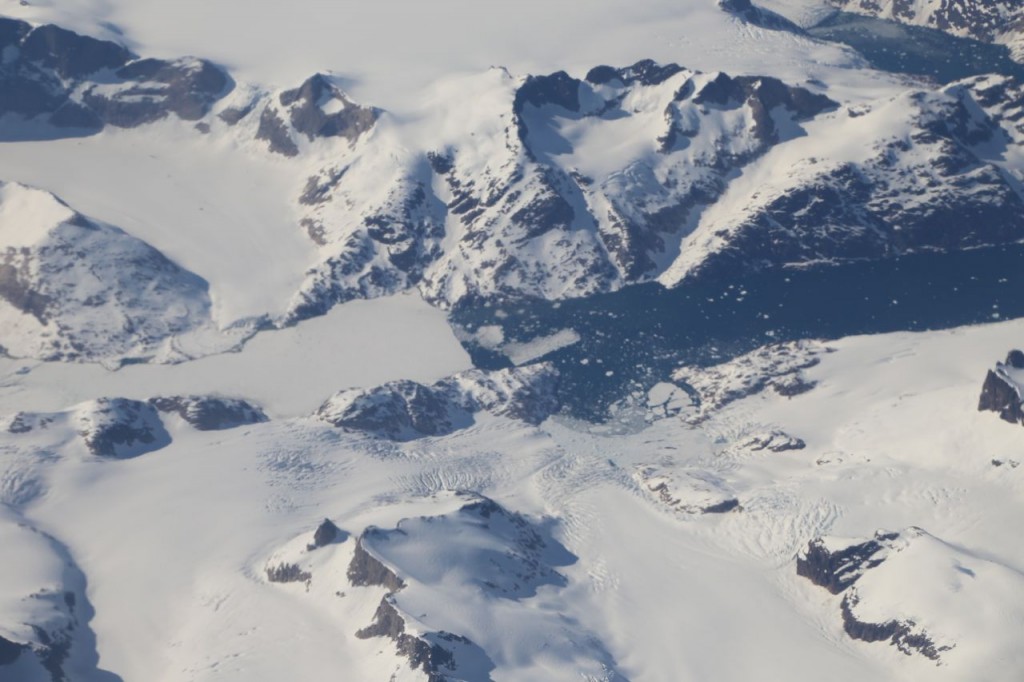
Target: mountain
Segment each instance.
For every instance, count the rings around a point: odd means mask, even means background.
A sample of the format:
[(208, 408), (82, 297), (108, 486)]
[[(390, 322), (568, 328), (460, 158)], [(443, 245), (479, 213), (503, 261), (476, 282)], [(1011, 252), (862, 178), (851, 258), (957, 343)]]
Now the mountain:
[(0, 263), (0, 345), (5, 353), (17, 357), (96, 361), (109, 359), (115, 363), (126, 357), (152, 357), (155, 353), (174, 354), (167, 346), (173, 337), (197, 331), (210, 324), (207, 285), (203, 280), (175, 264), (149, 245), (112, 226), (92, 222), (50, 193), (15, 183), (0, 183), (0, 248), (4, 254)]
[(1018, 8), (1007, 3), (824, 3), (819, 0), (651, 0), (486, 7), (464, 0), (349, 6), (295, 2), (0, 1), (0, 182), (0, 544), (0, 682), (200, 682), (340, 679), (395, 682), (864, 680), (1017, 681), (1022, 675), (1022, 429), (1024, 282), (1024, 73), (1005, 50)]

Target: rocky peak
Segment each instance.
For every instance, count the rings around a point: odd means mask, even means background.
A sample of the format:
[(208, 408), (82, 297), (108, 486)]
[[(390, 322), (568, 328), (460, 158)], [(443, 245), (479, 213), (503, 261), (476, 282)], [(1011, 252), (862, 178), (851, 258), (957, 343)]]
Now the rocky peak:
[(615, 81), (627, 86), (638, 84), (645, 86), (654, 86), (659, 85), (678, 73), (684, 71), (683, 67), (673, 63), (662, 65), (650, 59), (646, 59), (637, 62), (631, 66), (622, 68), (616, 68), (605, 65), (595, 67), (588, 72), (585, 78), (587, 82), (596, 85), (602, 85), (611, 83)]
[(69, 130), (68, 135), (96, 131), (109, 124), (118, 127), (134, 127), (174, 115), (187, 120), (198, 120), (208, 113), (212, 105), (230, 91), (234, 84), (223, 70), (204, 60), (192, 59), (168, 60), (140, 59), (119, 44), (85, 36), (54, 26), (33, 27), (23, 22), (0, 20), (0, 40), (6, 56), (0, 69), (0, 115), (10, 113), (32, 120), (34, 124)]
[(221, 398), (209, 396), (175, 396), (151, 398), (148, 402), (161, 412), (168, 413), (175, 413), (197, 430), (206, 431), (236, 428), (240, 426), (269, 421), (261, 408), (241, 399)]
[(122, 46), (112, 42), (99, 40), (88, 36), (81, 35), (53, 25), (45, 25), (37, 28), (22, 31), (25, 37), (21, 43), (21, 58), (36, 63), (47, 69), (51, 69), (64, 79), (76, 80), (95, 73), (103, 69), (117, 69), (136, 57)]
[(410, 381), (394, 381), (369, 389), (349, 389), (340, 392), (324, 403), (315, 414), (318, 418), (336, 427), (368, 433), (393, 440), (405, 441), (423, 437), (444, 435), (473, 424), (473, 415), (484, 411), (537, 425), (557, 410), (559, 405), (556, 395), (557, 373), (549, 364), (538, 365), (489, 372), (472, 370), (441, 380), (429, 386)]
[(1024, 392), (1022, 388), (1024, 380), (1024, 352), (1017, 350), (1011, 350), (1004, 363), (997, 363), (995, 369), (988, 372), (982, 388), (978, 409), (980, 411), (990, 411), (998, 413), (1001, 419), (1008, 422), (1024, 424)]
[(73, 416), (75, 428), (90, 452), (95, 456), (115, 458), (129, 458), (157, 450), (169, 444), (171, 439), (163, 425), (155, 408), (147, 403), (123, 398), (102, 398), (84, 404), (77, 409)]
[(343, 138), (352, 144), (373, 128), (381, 112), (375, 108), (360, 106), (354, 102), (324, 74), (315, 74), (295, 88), (280, 92), (276, 102), (268, 102), (261, 115), (256, 139), (268, 141), (271, 151), (288, 156), (296, 156), (300, 152), (294, 135), (303, 137), (311, 142), (319, 138)]

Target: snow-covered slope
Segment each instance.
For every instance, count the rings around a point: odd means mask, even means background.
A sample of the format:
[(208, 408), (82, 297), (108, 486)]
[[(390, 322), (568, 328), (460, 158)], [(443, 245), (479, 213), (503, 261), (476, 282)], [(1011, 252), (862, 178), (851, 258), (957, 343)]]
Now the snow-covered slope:
[[(434, 83), (414, 109), (392, 114), (353, 100), (340, 87), (341, 78), (317, 73), (295, 87), (280, 89), (237, 82), (208, 62), (156, 61), (137, 57), (117, 45), (61, 30), (9, 21), (14, 59), (3, 67), (15, 90), (55, 84), (34, 110), (10, 110), (32, 137), (59, 137), (107, 128), (91, 142), (100, 151), (126, 135), (110, 128), (130, 127), (183, 137), (180, 146), (196, 154), (204, 137), (246, 167), (278, 166), (289, 179), (268, 188), (288, 210), (288, 241), (308, 236), (308, 252), (290, 248), (280, 262), (265, 263), (277, 275), (257, 284), (253, 268), (239, 268), (215, 288), (215, 314), (220, 327), (263, 316), (276, 325), (291, 325), (353, 298), (379, 297), (414, 288), (441, 307), (493, 295), (559, 298), (583, 296), (654, 278), (673, 285), (687, 276), (712, 275), (735, 266), (762, 266), (846, 258), (885, 257), (922, 249), (955, 249), (1017, 241), (1021, 238), (1019, 182), (1024, 162), (1003, 140), (1017, 141), (1021, 89), (1009, 78), (980, 77), (938, 89), (907, 86), (880, 74), (860, 89), (807, 77), (793, 84), (769, 75), (731, 75), (642, 60), (628, 67), (595, 66), (578, 78), (561, 71), (542, 76), (514, 74), (502, 68)], [(190, 242), (144, 226), (140, 229), (210, 281), (219, 277), (217, 259), (243, 262), (232, 254), (238, 240), (209, 238), (196, 229)], [(9, 165), (19, 173), (74, 191), (75, 183), (21, 158)], [(70, 106), (91, 112), (91, 129), (68, 129), (59, 113)], [(115, 208), (125, 188), (105, 183), (104, 213), (137, 213)], [(751, 21), (729, 5), (715, 14), (746, 25)], [(756, 30), (797, 36), (800, 30), (783, 24)], [(258, 243), (265, 248), (284, 237), (283, 226)], [(280, 284), (296, 286), (285, 306)], [(243, 292), (254, 286), (268, 288), (258, 298)], [(239, 192), (225, 210), (246, 201)], [(831, 67), (846, 80), (854, 72)]]
[[(90, 667), (75, 679), (102, 679), (104, 669), (124, 679), (274, 679), (283, 674), (315, 677), (325, 669), (354, 679), (444, 679), (561, 679), (582, 670), (595, 679), (665, 680), (777, 678), (1011, 680), (1020, 670), (1013, 644), (1024, 561), (1014, 529), (1021, 510), (1020, 429), (976, 408), (989, 359), (1019, 339), (1021, 324), (1015, 321), (952, 331), (832, 340), (814, 363), (794, 359), (815, 348), (770, 347), (736, 365), (684, 376), (708, 395), (731, 395), (696, 424), (686, 413), (663, 415), (638, 432), (615, 435), (556, 417), (535, 425), (485, 413), (457, 432), (396, 442), (338, 429), (313, 418), (278, 419), (221, 431), (201, 431), (167, 411), (159, 416), (171, 442), (130, 459), (92, 456), (78, 431), (85, 404), (0, 434), (2, 498), (13, 514), (4, 532), (17, 533), (18, 517), (63, 544), (86, 580), (89, 610), (81, 613), (65, 671)], [(882, 549), (865, 551), (857, 581), (834, 596), (797, 574), (824, 574), (797, 567), (821, 546), (836, 554), (865, 545), (877, 528), (925, 528), (883, 536)], [(67, 622), (68, 610), (21, 598), (38, 588), (3, 592), (19, 605), (0, 637), (46, 652), (22, 625)], [(796, 393), (711, 389), (713, 376), (747, 387), (765, 386), (797, 367), (808, 390)], [(27, 558), (3, 565), (5, 586), (39, 580)], [(35, 654), (20, 653), (15, 665), (33, 667)], [(326, 516), (337, 530), (329, 537), (320, 529)]]
[(173, 357), (166, 344), (175, 336), (198, 331), (210, 325), (207, 286), (203, 280), (177, 266), (152, 247), (116, 228), (89, 220), (49, 193), (15, 183), (1, 183), (0, 192), (0, 347), (11, 356), (69, 360), (95, 360), (150, 357), (164, 348), (163, 354)]
[[(1024, 236), (1024, 92), (1013, 71), (934, 81), (867, 69), (868, 53), (810, 38), (819, 0), (670, 0), (525, 3), (510, 10), (459, 0), (365, 4), (94, 0), (1, 1), (0, 60), (0, 546), (11, 551), (0, 564), (0, 682), (191, 682), (337, 679), (397, 682), (775, 680), (1018, 682), (1024, 671), (1017, 641), (1024, 612), (1020, 447), (1024, 376), (1020, 320), (940, 331), (822, 339), (866, 330), (923, 329), (1011, 315), (1014, 257)], [(917, 24), (967, 18), (969, 4), (896, 3), (864, 9)], [(972, 295), (958, 298), (915, 270), (938, 261)], [(940, 311), (914, 311), (901, 292), (923, 282), (936, 290), (915, 298)], [(829, 281), (850, 289), (839, 296), (793, 297)], [(994, 29), (982, 12), (952, 32)]]

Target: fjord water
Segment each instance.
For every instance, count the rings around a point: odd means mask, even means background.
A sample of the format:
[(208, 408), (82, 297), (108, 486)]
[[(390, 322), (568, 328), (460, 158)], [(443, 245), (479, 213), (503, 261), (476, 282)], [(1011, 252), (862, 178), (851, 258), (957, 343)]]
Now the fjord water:
[[(1024, 271), (1024, 244), (942, 253), (922, 253), (879, 261), (860, 261), (743, 273), (730, 280), (686, 281), (671, 290), (654, 283), (627, 287), (615, 293), (558, 302), (523, 300), (461, 306), (452, 313), (452, 322), (471, 333), (488, 326), (500, 326), (506, 343), (523, 342), (569, 328), (581, 339), (544, 357), (557, 365), (562, 377), (561, 390), (570, 414), (581, 418), (603, 420), (614, 401), (668, 379), (672, 370), (682, 365), (709, 365), (727, 360), (769, 343), (811, 338), (834, 339), (852, 335), (941, 329), (1024, 316)], [(509, 363), (503, 356), (469, 341), (465, 345), (478, 367), (495, 367)]]
[(871, 67), (878, 70), (932, 78), (942, 84), (981, 74), (996, 73), (1024, 78), (1024, 66), (1012, 60), (1008, 47), (956, 36), (934, 29), (899, 24), (892, 21), (837, 11), (809, 30), (807, 34), (819, 39), (847, 44), (863, 55)]

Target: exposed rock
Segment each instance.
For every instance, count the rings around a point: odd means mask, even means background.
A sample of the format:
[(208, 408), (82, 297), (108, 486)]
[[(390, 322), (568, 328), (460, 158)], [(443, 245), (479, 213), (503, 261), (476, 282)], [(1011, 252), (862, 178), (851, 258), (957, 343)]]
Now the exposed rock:
[(148, 403), (121, 398), (102, 398), (80, 405), (73, 414), (73, 423), (89, 451), (95, 456), (117, 458), (129, 458), (157, 450), (169, 444), (172, 440), (163, 425), (155, 408)]
[(597, 85), (602, 85), (617, 80), (624, 85), (632, 85), (638, 83), (644, 86), (654, 86), (659, 85), (678, 73), (684, 71), (683, 67), (673, 63), (662, 65), (648, 59), (640, 61), (629, 67), (619, 68), (604, 65), (595, 67), (589, 71), (585, 78), (587, 82)]
[(22, 434), (32, 432), (40, 429), (44, 429), (53, 422), (54, 417), (50, 415), (23, 412), (19, 412), (4, 418), (0, 418), (0, 430), (5, 430), (9, 433), (14, 434)]
[(447, 401), (442, 393), (412, 381), (402, 380), (388, 383), (370, 390), (353, 389), (336, 394), (318, 410), (317, 416), (331, 425), (357, 431), (363, 431), (395, 440), (410, 440), (418, 437), (443, 435), (453, 431), (456, 424), (468, 422), (468, 414), (453, 414), (454, 406)]
[(299, 150), (283, 120), (274, 110), (268, 107), (262, 113), (256, 135), (257, 139), (269, 142), (269, 147), (271, 151), (287, 156), (292, 157), (299, 155)]
[[(926, 251), (946, 251), (1018, 242), (1024, 237), (1024, 203), (1015, 183), (988, 155), (986, 144), (1002, 145), (1004, 136), (1016, 142), (1022, 135), (1016, 123), (1006, 115), (1024, 99), (1020, 86), (1006, 77), (984, 77), (954, 83), (937, 91), (911, 91), (864, 113), (856, 127), (862, 150), (854, 159), (822, 158), (811, 153), (753, 190), (751, 196), (736, 199), (740, 208), (707, 221), (685, 241), (679, 258), (662, 279), (667, 285), (689, 278), (726, 278), (743, 269), (759, 269), (814, 262), (888, 258)], [(908, 127), (908, 134), (895, 137), (888, 133), (899, 121)]]
[(996, 368), (988, 372), (982, 389), (978, 407), (979, 411), (990, 411), (998, 413), (1000, 418), (1011, 423), (1024, 424), (1024, 400), (1021, 383), (1024, 379), (1024, 354), (1020, 350), (1013, 350), (1009, 354), (1005, 363), (997, 363)]
[(398, 441), (405, 441), (427, 436), (444, 435), (473, 424), (473, 414), (484, 411), (537, 425), (560, 407), (556, 394), (557, 374), (551, 365), (538, 364), (530, 366), (490, 372), (471, 370), (427, 386), (410, 381), (390, 382), (372, 389), (351, 389), (338, 393), (323, 404), (316, 413), (317, 417), (337, 427), (369, 433)]
[[(474, 145), (446, 147), (423, 154), (393, 154), (387, 159), (363, 154), (317, 176), (302, 195), (309, 210), (303, 217), (305, 228), (331, 255), (311, 270), (287, 317), (290, 324), (356, 297), (375, 297), (417, 286), (427, 299), (445, 307), (487, 296), (562, 298), (611, 291), (629, 283), (655, 278), (704, 209), (720, 197), (737, 171), (783, 141), (803, 133), (802, 121), (834, 105), (827, 97), (771, 79), (724, 77), (739, 97), (719, 106), (693, 96), (718, 77), (644, 59), (629, 67), (596, 67), (581, 81), (563, 72), (530, 77), (520, 82), (498, 69), (487, 76), (501, 82), (487, 91), (512, 120), (496, 130), (491, 120), (471, 120)], [(650, 119), (651, 140), (631, 140), (636, 149), (658, 149), (660, 154), (639, 153), (603, 175), (593, 178), (566, 164), (577, 141), (563, 136), (568, 125), (597, 137), (621, 135), (619, 121), (629, 117)], [(360, 183), (367, 175), (391, 178), (382, 183), (388, 189), (369, 198)], [(438, 180), (446, 185), (444, 193), (436, 190)], [(483, 159), (479, 149), (491, 149)]]
[(290, 583), (299, 582), (308, 583), (312, 578), (312, 573), (302, 570), (297, 564), (291, 563), (281, 563), (275, 566), (267, 566), (266, 571), (268, 581), (272, 583)]
[(642, 490), (661, 505), (674, 512), (686, 515), (719, 514), (742, 510), (742, 506), (728, 484), (721, 478), (709, 472), (675, 467), (641, 466), (635, 470), (633, 477)]
[(869, 642), (887, 641), (907, 655), (918, 653), (934, 661), (939, 661), (941, 653), (952, 650), (954, 645), (938, 645), (926, 634), (914, 630), (915, 623), (892, 620), (881, 623), (872, 623), (860, 621), (854, 613), (858, 598), (856, 594), (847, 594), (840, 605), (843, 621), (844, 631), (853, 639)]
[(405, 584), (395, 573), (367, 551), (364, 546), (364, 540), (384, 532), (376, 528), (367, 528), (357, 541), (354, 553), (347, 574), (350, 583), (355, 586), (381, 586), (393, 593), (403, 589)]
[(879, 565), (884, 560), (883, 551), (883, 543), (898, 538), (900, 534), (878, 532), (874, 539), (856, 544), (834, 546), (820, 538), (811, 541), (805, 551), (797, 559), (797, 574), (808, 579), (815, 584), (825, 588), (834, 594), (839, 594), (855, 583), (866, 571)]
[(895, 21), (905, 24), (936, 29), (954, 35), (973, 38), (981, 41), (1007, 44), (1018, 61), (1024, 56), (1024, 44), (1019, 33), (1024, 23), (1024, 6), (1015, 0), (944, 0), (940, 2), (925, 0), (897, 0), (886, 2), (875, 0), (830, 0), (830, 4), (846, 11)]
[(304, 135), (310, 140), (320, 137), (343, 137), (353, 142), (373, 127), (379, 115), (377, 110), (357, 105), (320, 73), (308, 78), (299, 88), (283, 92), (279, 98), (280, 104), (288, 110), (291, 123), (294, 130)]
[(176, 60), (140, 59), (118, 44), (85, 36), (54, 26), (33, 27), (23, 22), (3, 18), (0, 26), (1, 42), (6, 56), (0, 69), (0, 114), (11, 113), (60, 128), (94, 131), (106, 125), (133, 127), (158, 120), (173, 114), (185, 120), (198, 120), (208, 113), (213, 103), (229, 92), (234, 83), (221, 69), (206, 61), (191, 59)]
[(990, 645), (1001, 636), (1002, 620), (974, 619), (972, 613), (984, 613), (989, 606), (997, 611), (1018, 612), (1021, 608), (1017, 595), (1024, 578), (1016, 570), (971, 554), (964, 549), (941, 541), (918, 528), (910, 528), (900, 532), (878, 532), (870, 539), (817, 538), (797, 557), (797, 573), (836, 595), (844, 595), (838, 605), (844, 630), (851, 638), (869, 642), (888, 642), (906, 655), (920, 655), (941, 664), (942, 655), (958, 645), (951, 634), (969, 646)]
[(336, 526), (330, 519), (325, 519), (314, 531), (313, 542), (307, 545), (307, 551), (312, 551), (316, 549), (324, 547), (337, 541), (343, 541), (347, 538), (347, 534)]
[(399, 656), (408, 659), (410, 668), (423, 671), (427, 676), (427, 682), (453, 682), (457, 679), (464, 679), (461, 674), (457, 678), (450, 676), (467, 663), (467, 658), (476, 659), (469, 661), (470, 667), (476, 668), (479, 673), (472, 678), (481, 682), (491, 682), (490, 672), (495, 666), (488, 656), (468, 638), (441, 631), (414, 636), (407, 633), (404, 618), (395, 607), (393, 595), (387, 595), (381, 600), (371, 625), (356, 632), (357, 638), (387, 637), (395, 642)]
[[(375, 108), (358, 105), (350, 99), (323, 74), (315, 74), (298, 87), (280, 93), (275, 101), (267, 103), (261, 115), (256, 137), (268, 142), (271, 151), (287, 156), (295, 156), (300, 153), (296, 138), (303, 137), (310, 141), (321, 138), (343, 138), (353, 143), (373, 128), (381, 112)], [(249, 109), (225, 111), (222, 115), (229, 124), (234, 124), (249, 113)]]
[(175, 413), (195, 428), (202, 431), (230, 429), (245, 425), (265, 422), (269, 420), (260, 408), (244, 400), (206, 396), (177, 396), (153, 398), (148, 401), (158, 410), (165, 413)]
[[(457, 680), (490, 680), (495, 666), (487, 652), (467, 637), (431, 627), (428, 613), (411, 617), (402, 604), (406, 591), (416, 591), (422, 598), (443, 583), (447, 602), (456, 581), (467, 581), (465, 595), (468, 600), (502, 598), (507, 605), (495, 614), (516, 608), (519, 601), (534, 597), (541, 585), (565, 586), (566, 580), (556, 569), (576, 559), (525, 516), (508, 511), (490, 499), (467, 493), (456, 493), (453, 498), (469, 500), (457, 510), (437, 516), (403, 519), (394, 530), (368, 529), (360, 538), (356, 555), (348, 575), (355, 585), (383, 585), (391, 591), (382, 598), (371, 624), (355, 633), (360, 638), (385, 637), (394, 641), (399, 655), (407, 659), (412, 669), (422, 670), (433, 682), (453, 682)], [(546, 614), (527, 608), (521, 617), (531, 617), (538, 628), (550, 629)], [(398, 578), (402, 565), (412, 558), (418, 569), (408, 566), (416, 577), (408, 585)], [(566, 620), (556, 619), (550, 637), (557, 639), (565, 638)], [(608, 679), (616, 679), (612, 659), (601, 661)], [(510, 620), (511, 627), (520, 627), (518, 618)], [(441, 538), (456, 539), (453, 545), (442, 542)], [(373, 556), (365, 550), (372, 546)], [(589, 638), (591, 648), (597, 642)], [(593, 661), (582, 664), (593, 667)]]
[(791, 396), (808, 391), (815, 385), (803, 376), (803, 371), (820, 363), (819, 356), (832, 351), (817, 341), (797, 341), (766, 346), (717, 366), (707, 367), (684, 367), (673, 373), (673, 379), (690, 387), (699, 402), (699, 413), (690, 420), (696, 422), (702, 421), (732, 402), (760, 393), (769, 388), (782, 395)]
[(803, 440), (790, 435), (782, 431), (774, 430), (767, 433), (754, 435), (740, 443), (740, 447), (753, 452), (768, 451), (776, 453), (803, 449), (807, 446)]
[(0, 206), (5, 209), (0, 217), (0, 342), (11, 357), (32, 357), (49, 360), (116, 360), (152, 356), (167, 339), (210, 323), (210, 302), (207, 282), (178, 266), (154, 248), (114, 227), (89, 220), (47, 192), (17, 184), (0, 182)]

